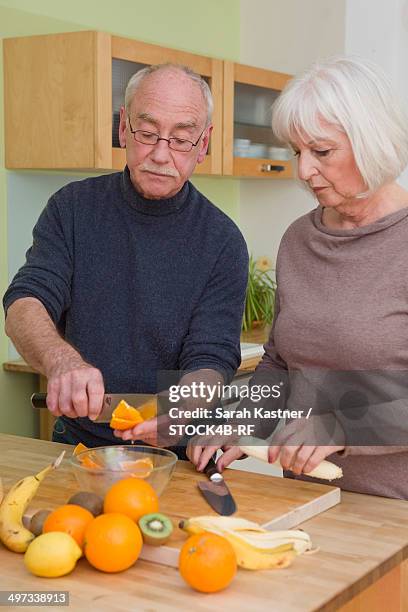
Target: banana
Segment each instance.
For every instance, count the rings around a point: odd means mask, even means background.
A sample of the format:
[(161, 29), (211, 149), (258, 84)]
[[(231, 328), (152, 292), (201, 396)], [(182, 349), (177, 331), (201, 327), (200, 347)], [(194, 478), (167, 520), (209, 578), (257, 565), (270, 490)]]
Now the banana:
[(63, 451), (59, 457), (51, 464), (37, 474), (23, 478), (14, 485), (5, 496), (0, 506), (0, 541), (9, 549), (14, 552), (24, 553), (27, 549), (31, 541), (35, 538), (34, 534), (23, 525), (23, 516), (26, 509), (36, 493), (41, 482), (50, 471), (57, 468), (60, 464), (66, 451)]
[[(254, 438), (241, 439), (239, 447), (242, 452), (249, 456), (268, 463), (268, 446), (262, 445), (263, 440)], [(315, 469), (308, 473), (305, 473), (306, 476), (332, 481), (331, 480), (342, 478), (343, 474), (342, 469), (338, 466), (329, 461), (323, 460)], [(279, 459), (273, 464), (278, 467), (281, 467)], [(244, 441), (245, 443), (241, 445)]]
[(1, 477), (0, 478), (0, 506), (4, 496), (4, 492), (3, 485)]
[(230, 542), (236, 554), (238, 565), (246, 569), (266, 569), (287, 567), (296, 555), (311, 549), (312, 545), (310, 537), (306, 532), (299, 530), (290, 530), (270, 531), (266, 530), (256, 523), (235, 517), (198, 516), (181, 521), (179, 526), (190, 535), (209, 531), (222, 536)]
[(230, 542), (234, 549), (236, 556), (238, 566), (249, 570), (274, 569), (282, 569), (290, 565), (293, 559), (296, 555), (291, 544), (287, 544), (276, 548), (275, 552), (262, 552), (248, 545), (236, 534), (226, 532), (222, 535)]

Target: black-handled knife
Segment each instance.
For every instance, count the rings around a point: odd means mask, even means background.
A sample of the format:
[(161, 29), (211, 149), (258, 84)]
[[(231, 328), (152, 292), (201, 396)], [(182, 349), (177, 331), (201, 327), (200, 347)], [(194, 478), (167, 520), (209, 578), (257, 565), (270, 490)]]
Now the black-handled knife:
[(226, 484), (222, 475), (217, 468), (214, 459), (211, 458), (203, 472), (208, 476), (209, 481), (202, 481), (198, 482), (198, 488), (210, 506), (219, 514), (225, 516), (231, 516), (236, 510), (236, 504)]
[[(133, 407), (141, 410), (143, 416), (143, 406), (152, 400), (156, 398), (156, 396), (151, 394), (131, 393), (132, 394), (124, 393), (122, 394), (105, 394), (103, 398), (103, 403), (101, 411), (96, 419), (96, 422), (101, 423), (107, 423), (111, 421), (113, 411), (122, 400), (124, 400)], [(45, 393), (34, 393), (31, 397), (31, 403), (34, 408), (47, 408), (47, 402), (46, 404), (47, 394)]]

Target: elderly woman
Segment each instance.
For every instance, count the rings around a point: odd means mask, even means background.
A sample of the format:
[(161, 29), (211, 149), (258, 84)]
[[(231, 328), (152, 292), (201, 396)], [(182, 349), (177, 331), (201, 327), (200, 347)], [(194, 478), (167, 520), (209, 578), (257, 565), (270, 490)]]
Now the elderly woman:
[[(408, 192), (395, 182), (408, 162), (408, 122), (392, 95), (390, 85), (377, 67), (362, 59), (339, 57), (315, 66), (288, 84), (273, 108), (273, 129), (278, 139), (290, 145), (296, 155), (299, 178), (317, 199), (317, 207), (293, 223), (283, 236), (278, 255), (276, 309), (272, 331), (254, 378), (280, 372), (294, 373), (286, 401), (292, 408), (302, 406), (312, 397), (321, 408), (333, 388), (331, 381), (341, 377), (340, 406), (334, 408), (344, 433), (333, 437), (318, 434), (310, 436), (305, 418), (276, 431), (269, 449), (269, 462), (279, 459), (283, 467), (297, 477), (310, 471), (325, 458), (342, 467), (344, 476), (338, 483), (344, 489), (392, 497), (408, 499), (408, 446), (403, 435), (397, 439), (394, 435), (408, 414), (408, 389), (408, 302)], [(403, 372), (396, 397), (380, 388), (386, 373)], [(239, 448), (235, 447), (226, 451), (217, 463), (221, 469), (240, 456)], [(357, 435), (362, 406), (365, 435)], [(195, 461), (202, 468), (202, 460), (196, 452)], [(372, 418), (370, 406), (379, 408)], [(357, 411), (353, 418), (353, 401)], [(320, 391), (309, 394), (311, 388)]]

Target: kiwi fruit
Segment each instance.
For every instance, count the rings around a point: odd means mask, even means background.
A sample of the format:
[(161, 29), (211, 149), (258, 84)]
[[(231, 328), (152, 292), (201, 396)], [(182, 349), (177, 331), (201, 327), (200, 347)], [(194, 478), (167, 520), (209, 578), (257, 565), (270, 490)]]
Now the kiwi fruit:
[(151, 513), (143, 516), (139, 519), (138, 523), (145, 543), (154, 546), (159, 546), (167, 542), (170, 537), (173, 530), (173, 525), (171, 519), (160, 513)]
[(103, 513), (103, 498), (95, 493), (86, 491), (81, 491), (71, 496), (67, 503), (70, 504), (75, 504), (80, 506), (90, 511), (95, 517)]
[(29, 525), (29, 529), (36, 537), (42, 534), (43, 528), (44, 523), (46, 519), (51, 512), (50, 510), (43, 509), (36, 512), (31, 518)]

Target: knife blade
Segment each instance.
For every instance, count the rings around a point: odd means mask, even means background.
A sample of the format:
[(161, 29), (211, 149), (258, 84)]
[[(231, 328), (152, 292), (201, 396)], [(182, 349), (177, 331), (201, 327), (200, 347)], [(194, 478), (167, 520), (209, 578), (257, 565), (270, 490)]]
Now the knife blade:
[[(95, 421), (99, 423), (109, 423), (112, 417), (112, 413), (121, 400), (125, 400), (129, 405), (135, 408), (140, 408), (146, 403), (158, 397), (153, 394), (146, 394), (138, 393), (128, 394), (125, 393), (121, 394), (104, 394), (102, 409)], [(44, 393), (34, 393), (31, 397), (31, 403), (34, 408), (47, 408), (46, 399), (48, 394)]]
[(203, 472), (209, 477), (209, 482), (198, 482), (198, 488), (209, 505), (219, 514), (225, 516), (229, 516), (236, 512), (236, 504), (226, 484), (222, 475), (217, 468), (213, 458), (211, 458)]

